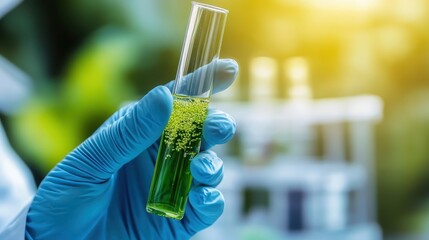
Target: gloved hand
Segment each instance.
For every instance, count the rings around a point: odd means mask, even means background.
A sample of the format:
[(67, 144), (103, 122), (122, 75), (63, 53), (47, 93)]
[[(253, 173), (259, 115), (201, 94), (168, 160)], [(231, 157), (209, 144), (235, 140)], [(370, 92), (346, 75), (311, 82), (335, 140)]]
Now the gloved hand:
[[(148, 214), (145, 209), (148, 194), (159, 144), (159, 139), (172, 111), (172, 98), (169, 88), (172, 84), (156, 87), (139, 101), (118, 111), (110, 118), (90, 137), (63, 159), (46, 177), (41, 184), (33, 201), (27, 217), (26, 239), (186, 239), (214, 223), (223, 212), (224, 200), (222, 194), (215, 188), (221, 181), (223, 174), (223, 162), (214, 152), (209, 150), (213, 145), (227, 142), (235, 132), (235, 123), (228, 115), (220, 111), (211, 109), (203, 128), (203, 137), (201, 151), (191, 162), (191, 170), (194, 180), (184, 218), (179, 221)], [(222, 91), (234, 81), (238, 67), (234, 60), (220, 60), (217, 68), (213, 92)]]

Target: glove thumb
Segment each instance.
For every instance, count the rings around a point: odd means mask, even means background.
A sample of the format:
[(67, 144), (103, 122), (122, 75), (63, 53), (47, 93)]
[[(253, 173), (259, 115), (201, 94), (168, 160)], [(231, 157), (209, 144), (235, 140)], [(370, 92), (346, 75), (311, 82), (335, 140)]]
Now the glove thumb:
[(110, 177), (125, 164), (131, 160), (154, 143), (161, 135), (167, 123), (172, 111), (172, 95), (166, 86), (159, 86), (152, 90), (133, 106), (129, 108), (125, 115), (121, 117), (108, 126), (98, 131), (79, 146), (62, 161), (63, 166), (71, 165), (70, 171), (76, 170), (72, 174), (85, 180), (104, 181)]

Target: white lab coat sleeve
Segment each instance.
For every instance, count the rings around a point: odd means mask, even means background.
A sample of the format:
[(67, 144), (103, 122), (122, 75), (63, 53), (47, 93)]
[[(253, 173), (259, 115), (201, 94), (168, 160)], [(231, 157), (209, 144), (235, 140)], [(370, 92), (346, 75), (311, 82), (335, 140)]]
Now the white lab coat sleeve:
[(3, 240), (16, 240), (25, 239), (25, 237), (26, 217), (30, 207), (31, 203), (31, 201), (29, 201), (27, 205), (23, 208), (13, 220), (2, 229), (0, 229), (0, 239)]

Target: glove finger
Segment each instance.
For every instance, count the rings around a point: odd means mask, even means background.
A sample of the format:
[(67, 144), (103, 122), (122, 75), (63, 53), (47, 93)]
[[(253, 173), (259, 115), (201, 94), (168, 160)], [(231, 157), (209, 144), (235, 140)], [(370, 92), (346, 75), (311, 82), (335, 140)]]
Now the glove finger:
[(192, 235), (210, 226), (220, 217), (223, 212), (224, 208), (224, 198), (221, 192), (215, 188), (207, 187), (197, 187), (192, 189), (189, 194), (189, 204), (184, 219), (182, 220), (188, 232)]
[(155, 142), (160, 136), (167, 123), (172, 110), (172, 97), (170, 91), (165, 86), (159, 86), (150, 91), (147, 95), (130, 108), (124, 116), (120, 117), (117, 121), (102, 129), (93, 135), (84, 142), (63, 160), (62, 167), (70, 166), (69, 171), (73, 171), (74, 176), (80, 176), (84, 178), (91, 178), (97, 181), (102, 181), (107, 179), (121, 167)]
[(191, 174), (193, 177), (195, 185), (202, 185), (214, 187), (218, 185), (221, 181), (223, 177), (223, 161), (217, 156), (215, 152), (211, 151), (205, 151), (201, 152), (192, 159), (190, 166)]
[[(233, 83), (236, 78), (238, 71), (238, 66), (237, 62), (232, 59), (219, 59), (216, 63), (216, 69), (214, 74), (213, 89), (213, 94), (220, 92), (226, 89)], [(174, 80), (166, 84), (166, 86), (171, 90), (169, 91), (173, 91), (174, 84)], [(185, 76), (186, 79), (192, 79), (191, 76), (195, 73), (188, 74), (190, 75)]]
[[(234, 60), (230, 59), (220, 59), (217, 63), (215, 74), (213, 94), (224, 90), (230, 86), (235, 79), (238, 72), (238, 64)], [(138, 103), (134, 102), (123, 107), (105, 121), (99, 129), (94, 133), (96, 133), (107, 127), (108, 127), (120, 118), (127, 114), (127, 113)], [(172, 91), (174, 83), (174, 80), (165, 85)]]
[(203, 127), (203, 135), (201, 147), (202, 150), (206, 150), (218, 144), (222, 144), (226, 143), (231, 140), (235, 133), (236, 129), (236, 123), (234, 119), (228, 114), (222, 111), (215, 109), (209, 109), (208, 115)]

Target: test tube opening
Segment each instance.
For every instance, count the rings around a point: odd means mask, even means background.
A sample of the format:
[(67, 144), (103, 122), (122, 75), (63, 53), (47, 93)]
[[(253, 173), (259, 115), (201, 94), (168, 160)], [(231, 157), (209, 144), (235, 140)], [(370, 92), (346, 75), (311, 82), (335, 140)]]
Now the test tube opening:
[(211, 11), (216, 11), (221, 13), (228, 14), (229, 12), (229, 11), (223, 8), (207, 4), (193, 1), (192, 3), (193, 7), (194, 5), (198, 7), (207, 9)]

